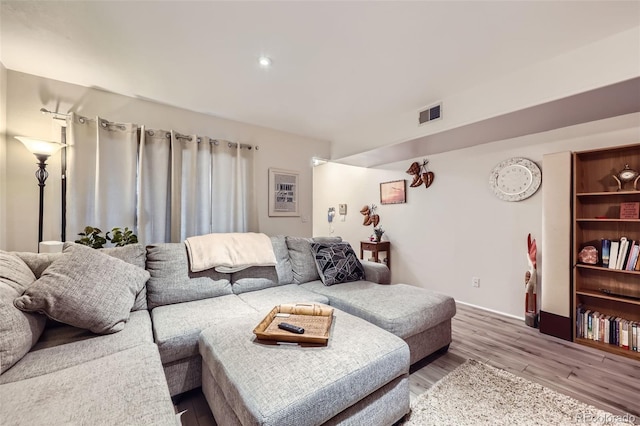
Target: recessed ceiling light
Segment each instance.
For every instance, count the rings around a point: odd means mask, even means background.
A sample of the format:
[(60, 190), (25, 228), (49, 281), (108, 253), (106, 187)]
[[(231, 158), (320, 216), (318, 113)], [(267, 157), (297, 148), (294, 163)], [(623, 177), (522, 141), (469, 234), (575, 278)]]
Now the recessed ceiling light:
[(261, 67), (266, 68), (270, 67), (272, 63), (271, 59), (269, 57), (265, 56), (261, 56), (259, 59), (259, 63)]

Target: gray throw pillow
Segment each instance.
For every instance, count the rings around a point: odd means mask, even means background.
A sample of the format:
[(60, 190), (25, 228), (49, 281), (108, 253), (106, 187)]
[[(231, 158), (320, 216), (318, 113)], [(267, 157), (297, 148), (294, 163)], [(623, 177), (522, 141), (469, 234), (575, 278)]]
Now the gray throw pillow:
[[(102, 252), (136, 266), (146, 270), (146, 248), (141, 244), (132, 244), (120, 247), (114, 247), (98, 249)], [(39, 278), (44, 271), (56, 260), (62, 257), (63, 253), (44, 253), (16, 252), (15, 254), (25, 262), (33, 272), (36, 278)], [(145, 285), (136, 296), (136, 300), (131, 311), (143, 310), (147, 309), (146, 287)], [(64, 247), (74, 243), (70, 242), (66, 242)]]
[(295, 284), (300, 284), (321, 279), (320, 278), (314, 259), (314, 255), (311, 249), (311, 242), (338, 242), (342, 241), (341, 237), (319, 237), (311, 238), (293, 237), (287, 236), (286, 240)]
[(22, 294), (26, 288), (36, 280), (35, 276), (27, 265), (17, 256), (8, 252), (0, 251), (0, 374), (3, 373), (23, 357), (33, 346), (37, 341), (45, 328), (46, 318), (42, 315), (22, 312), (13, 305), (13, 300)]
[(314, 253), (315, 261), (320, 278), (327, 287), (335, 284), (360, 280), (364, 279), (364, 269), (352, 248), (350, 244), (345, 241), (340, 243), (311, 243), (311, 248)]
[(37, 281), (27, 288), (23, 295), (14, 300), (14, 305), (21, 310), (29, 312), (42, 312), (52, 319), (77, 327), (86, 329), (99, 334), (108, 334), (123, 330), (136, 296), (149, 278), (149, 272), (99, 251), (82, 245), (70, 243), (65, 245), (62, 257), (51, 264)]

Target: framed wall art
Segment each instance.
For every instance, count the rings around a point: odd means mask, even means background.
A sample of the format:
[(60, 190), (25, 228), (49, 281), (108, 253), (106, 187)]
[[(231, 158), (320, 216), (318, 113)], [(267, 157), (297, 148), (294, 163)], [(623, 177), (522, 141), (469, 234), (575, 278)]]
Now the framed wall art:
[(393, 181), (380, 183), (380, 204), (393, 204), (406, 203), (406, 180), (397, 180)]
[(268, 215), (271, 217), (294, 217), (299, 216), (299, 198), (298, 191), (299, 173), (297, 172), (273, 168), (269, 168), (268, 189), (269, 197), (268, 204)]

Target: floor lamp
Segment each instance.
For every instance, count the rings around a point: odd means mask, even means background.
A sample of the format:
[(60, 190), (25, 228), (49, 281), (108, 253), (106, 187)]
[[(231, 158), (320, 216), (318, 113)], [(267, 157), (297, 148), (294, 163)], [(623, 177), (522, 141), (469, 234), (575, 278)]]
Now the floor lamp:
[(43, 239), (43, 212), (44, 207), (43, 203), (45, 182), (48, 176), (48, 172), (46, 170), (46, 165), (45, 161), (53, 154), (57, 152), (62, 148), (68, 145), (57, 142), (41, 140), (28, 137), (16, 136), (16, 139), (23, 143), (28, 150), (35, 155), (38, 160), (38, 169), (35, 174), (39, 187), (39, 202), (38, 253), (40, 249), (40, 243)]

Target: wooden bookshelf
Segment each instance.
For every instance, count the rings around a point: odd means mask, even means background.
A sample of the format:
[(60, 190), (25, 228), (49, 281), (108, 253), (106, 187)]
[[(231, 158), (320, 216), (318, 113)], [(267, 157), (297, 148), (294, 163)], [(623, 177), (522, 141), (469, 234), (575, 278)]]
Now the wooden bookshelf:
[(620, 204), (624, 202), (640, 202), (640, 191), (634, 190), (632, 183), (627, 183), (620, 192), (617, 183), (612, 175), (619, 171), (627, 164), (635, 170), (640, 170), (640, 144), (573, 153), (573, 305), (574, 324), (573, 337), (575, 342), (616, 354), (640, 360), (640, 352), (625, 349), (615, 345), (584, 338), (578, 335), (575, 318), (579, 307), (606, 315), (640, 323), (640, 271), (612, 269), (601, 264), (593, 265), (579, 263), (578, 254), (587, 245), (596, 246), (601, 261), (601, 239), (619, 241), (621, 237), (627, 237), (629, 241), (640, 241), (640, 219), (620, 219)]
[[(619, 355), (634, 358), (638, 357), (633, 356), (634, 352), (617, 346), (588, 339), (580, 338), (576, 338), (575, 342), (598, 349), (602, 350)], [(637, 354), (637, 352), (634, 353)]]

